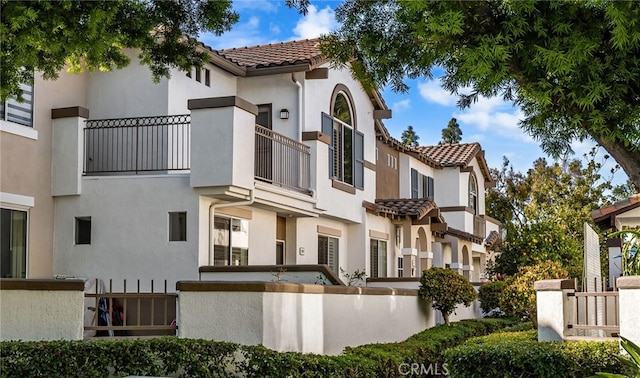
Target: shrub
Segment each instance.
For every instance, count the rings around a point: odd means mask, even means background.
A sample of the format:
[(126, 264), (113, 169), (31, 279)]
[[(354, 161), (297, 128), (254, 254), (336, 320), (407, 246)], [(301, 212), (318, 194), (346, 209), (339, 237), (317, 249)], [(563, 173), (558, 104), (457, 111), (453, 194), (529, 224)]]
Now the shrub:
[(622, 366), (615, 357), (619, 354), (618, 342), (538, 342), (536, 331), (524, 331), (526, 332), (500, 333), (471, 339), (459, 346), (448, 350), (444, 352), (450, 375), (463, 378), (484, 377), (578, 377), (586, 377), (600, 371), (616, 373), (622, 370)]
[(536, 293), (533, 286), (536, 281), (540, 280), (551, 279), (568, 278), (569, 274), (558, 262), (548, 261), (535, 266), (521, 267), (517, 274), (507, 279), (499, 301), (500, 307), (508, 316), (525, 316), (529, 318), (537, 329)]
[(481, 308), (484, 314), (489, 314), (493, 310), (500, 307), (500, 297), (505, 286), (505, 281), (493, 281), (480, 286), (478, 296), (480, 303)]
[(463, 304), (469, 307), (476, 297), (476, 293), (470, 282), (464, 277), (450, 269), (433, 267), (423, 272), (420, 281), (419, 296), (432, 302), (432, 307), (442, 313), (446, 325), (449, 325), (449, 316), (455, 309), (458, 304)]

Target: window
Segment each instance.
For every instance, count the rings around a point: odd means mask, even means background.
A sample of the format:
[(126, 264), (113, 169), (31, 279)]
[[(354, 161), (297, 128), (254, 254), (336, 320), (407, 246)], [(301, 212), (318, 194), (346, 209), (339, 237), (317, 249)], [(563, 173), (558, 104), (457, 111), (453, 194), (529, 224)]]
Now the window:
[(374, 278), (379, 277), (387, 277), (387, 242), (382, 240), (370, 239), (370, 276)]
[(210, 70), (208, 69), (204, 69), (205, 75), (205, 80), (204, 84), (209, 87), (210, 85)]
[(249, 222), (245, 220), (233, 218), (229, 218), (214, 216), (214, 265), (218, 266), (233, 265), (248, 265), (248, 261), (249, 239), (248, 234)]
[(285, 251), (285, 245), (284, 241), (278, 240), (276, 242), (276, 265), (282, 265), (284, 264), (286, 260)]
[(354, 114), (352, 110), (352, 105), (346, 92), (341, 90), (336, 93), (332, 106), (332, 111), (331, 116), (322, 112), (322, 132), (331, 136), (331, 142), (329, 148), (329, 175), (331, 179), (337, 180), (356, 187), (363, 190), (364, 184), (364, 134), (355, 130), (355, 123)]
[(387, 154), (387, 165), (392, 168), (395, 169), (397, 169), (397, 158), (389, 154)]
[(33, 89), (32, 78), (29, 84), (20, 84), (20, 88), (22, 91), (22, 97), (23, 101), (21, 102), (15, 99), (8, 99), (4, 102), (0, 102), (0, 119), (22, 125), (22, 126), (33, 127)]
[(411, 198), (434, 198), (435, 195), (434, 190), (434, 180), (432, 177), (423, 175), (419, 173), (415, 169), (411, 169)]
[(336, 238), (326, 236), (318, 235), (318, 264), (325, 264), (329, 266), (335, 273), (339, 273), (339, 240)]
[(75, 217), (75, 245), (86, 244), (91, 244), (91, 217)]
[(187, 241), (187, 212), (169, 212), (169, 241)]
[(473, 210), (473, 214), (476, 215), (478, 214), (478, 201), (477, 182), (475, 177), (472, 173), (469, 177), (469, 205)]
[(27, 228), (27, 212), (1, 208), (0, 212), (0, 267), (1, 273), (0, 277), (5, 278), (26, 278)]
[(399, 277), (403, 277), (403, 270), (404, 261), (403, 257), (398, 257), (397, 262), (397, 276)]
[(202, 69), (196, 67), (195, 73), (196, 75), (195, 74), (195, 79), (197, 82), (201, 82), (201, 75)]

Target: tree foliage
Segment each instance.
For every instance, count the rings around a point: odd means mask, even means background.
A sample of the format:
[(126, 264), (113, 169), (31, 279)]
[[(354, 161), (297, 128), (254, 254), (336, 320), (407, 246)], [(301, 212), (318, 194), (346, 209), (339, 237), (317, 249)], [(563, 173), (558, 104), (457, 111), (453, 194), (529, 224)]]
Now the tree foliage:
[(414, 126), (409, 125), (406, 130), (403, 131), (401, 135), (401, 142), (404, 144), (409, 146), (416, 147), (419, 145), (418, 140), (420, 139), (413, 127)]
[(230, 0), (179, 0), (173, 1), (153, 0), (75, 1), (2, 1), (0, 37), (0, 98), (21, 97), (20, 83), (29, 80), (29, 75), (35, 71), (42, 72), (44, 79), (55, 79), (63, 67), (75, 73), (85, 70), (109, 70), (126, 66), (130, 59), (122, 52), (123, 47), (139, 49), (141, 62), (149, 66), (155, 80), (168, 75), (171, 67), (186, 69), (203, 65), (205, 54), (197, 51), (196, 37), (202, 32), (212, 32), (219, 35), (228, 30), (238, 19), (238, 14), (232, 11)]
[(561, 162), (550, 164), (544, 159), (539, 159), (534, 162), (532, 169), (525, 173), (514, 171), (506, 157), (501, 171), (493, 169), (493, 174), (496, 179), (496, 186), (488, 190), (486, 198), (486, 213), (500, 221), (506, 230), (506, 236), (500, 247), (501, 252), (492, 268), (493, 273), (511, 275), (516, 273), (521, 266), (533, 265), (550, 260), (557, 261), (569, 270), (572, 275), (580, 278), (582, 266), (584, 222), (594, 223), (589, 213), (602, 205), (605, 191), (611, 188), (610, 182), (601, 176), (602, 163), (594, 161), (595, 149), (589, 155), (584, 156), (589, 160), (585, 167), (579, 160), (565, 160)]
[(539, 141), (545, 152), (557, 158), (571, 151), (571, 141), (590, 137), (605, 148), (623, 168), (639, 191), (640, 183), (640, 2), (591, 0), (585, 1), (489, 1), (350, 0), (336, 9), (336, 16), (342, 27), (324, 39), (323, 48), (328, 57), (339, 64), (349, 62), (354, 73), (368, 85), (389, 85), (396, 90), (406, 91), (405, 78), (432, 77), (434, 66), (444, 69), (442, 80), (445, 89), (460, 96), (459, 106), (468, 106), (482, 96), (499, 96), (521, 107), (526, 115), (520, 126)]
[(462, 132), (456, 118), (452, 118), (449, 122), (446, 128), (442, 129), (442, 141), (438, 144), (455, 144), (460, 142), (462, 138)]
[(484, 314), (487, 315), (500, 306), (499, 301), (503, 290), (505, 286), (505, 281), (493, 281), (480, 286), (478, 294), (478, 298), (480, 302), (480, 306)]
[(534, 283), (540, 280), (569, 278), (569, 272), (557, 262), (553, 261), (546, 261), (538, 264), (539, 265), (521, 267), (516, 275), (509, 277), (505, 282), (505, 286), (502, 291), (499, 303), (501, 309), (509, 316), (525, 316), (529, 318), (537, 329), (537, 315), (536, 294), (534, 288)]
[(469, 280), (452, 270), (443, 268), (433, 267), (423, 272), (420, 281), (419, 293), (420, 297), (429, 300), (433, 308), (441, 312), (445, 321), (445, 325), (449, 325), (449, 315), (454, 312), (457, 305), (462, 304), (468, 307), (476, 297), (476, 293)]

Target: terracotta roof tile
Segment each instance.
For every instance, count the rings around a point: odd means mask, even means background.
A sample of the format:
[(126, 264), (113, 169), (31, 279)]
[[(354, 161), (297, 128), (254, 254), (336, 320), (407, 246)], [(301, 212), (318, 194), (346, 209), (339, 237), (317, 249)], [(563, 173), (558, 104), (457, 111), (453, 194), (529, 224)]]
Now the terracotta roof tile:
[(640, 192), (624, 200), (618, 201), (611, 205), (592, 211), (591, 214), (592, 219), (600, 226), (606, 226), (606, 222), (602, 222), (611, 215), (616, 215), (630, 210), (640, 206)]
[(416, 147), (416, 150), (427, 157), (435, 161), (440, 165), (445, 167), (460, 166), (467, 166), (475, 156), (481, 151), (481, 147), (479, 143), (475, 142), (474, 143), (456, 144), (446, 144), (430, 146), (422, 146)]
[(496, 231), (491, 231), (484, 241), (484, 245), (490, 249), (492, 249), (500, 240), (500, 236), (498, 232)]
[(427, 215), (432, 210), (437, 208), (437, 207), (434, 201), (430, 199), (425, 198), (423, 199), (377, 199), (375, 202), (377, 206), (377, 212), (388, 213), (401, 216), (417, 216), (419, 220)]
[(248, 47), (234, 48), (219, 50), (218, 54), (242, 67), (249, 68), (260, 68), (265, 67), (290, 65), (302, 63), (308, 63), (312, 65), (317, 65), (326, 61), (319, 48), (319, 39), (314, 39), (300, 40)]

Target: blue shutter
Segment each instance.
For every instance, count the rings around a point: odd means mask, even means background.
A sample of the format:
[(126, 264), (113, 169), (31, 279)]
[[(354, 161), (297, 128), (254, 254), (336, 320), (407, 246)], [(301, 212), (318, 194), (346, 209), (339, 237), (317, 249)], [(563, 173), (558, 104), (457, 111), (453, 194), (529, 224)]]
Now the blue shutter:
[(432, 177), (428, 177), (428, 189), (427, 196), (433, 199), (435, 198), (434, 183), (434, 178)]
[(364, 134), (360, 132), (356, 131), (354, 137), (355, 141), (354, 146), (354, 159), (355, 163), (354, 168), (354, 186), (359, 189), (364, 189)]
[(331, 140), (329, 144), (329, 160), (328, 158), (329, 166), (329, 178), (335, 178), (335, 165), (334, 158), (335, 160), (334, 143), (334, 139), (335, 137), (333, 131), (334, 130), (333, 125), (333, 118), (327, 114), (323, 112), (322, 115), (322, 120), (321, 129), (322, 133), (330, 136)]
[(414, 198), (419, 198), (418, 178), (418, 174), (417, 170), (413, 169), (411, 169), (411, 197)]

